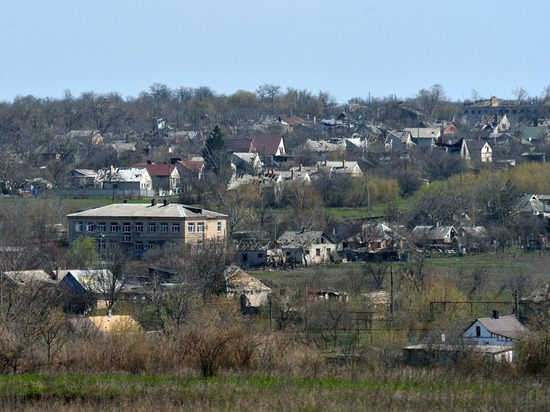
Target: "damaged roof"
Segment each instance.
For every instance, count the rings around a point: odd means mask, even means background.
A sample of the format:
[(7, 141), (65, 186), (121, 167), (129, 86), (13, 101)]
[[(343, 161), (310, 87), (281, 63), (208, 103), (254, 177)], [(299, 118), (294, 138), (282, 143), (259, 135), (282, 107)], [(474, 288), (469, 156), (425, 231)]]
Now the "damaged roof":
[(236, 293), (251, 291), (258, 292), (264, 292), (268, 293), (272, 291), (270, 288), (266, 286), (260, 281), (241, 269), (237, 266), (229, 266), (224, 273), (226, 281), (227, 292), (238, 292)]

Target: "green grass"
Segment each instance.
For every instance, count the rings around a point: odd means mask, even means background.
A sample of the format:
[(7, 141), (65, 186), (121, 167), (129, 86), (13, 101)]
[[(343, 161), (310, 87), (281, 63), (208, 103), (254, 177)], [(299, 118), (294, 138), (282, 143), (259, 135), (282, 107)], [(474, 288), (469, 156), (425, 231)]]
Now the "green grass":
[[(547, 386), (528, 378), (515, 382), (506, 378), (486, 379), (464, 377), (456, 380), (440, 371), (431, 372), (403, 370), (389, 373), (385, 376), (355, 379), (329, 376), (316, 377), (236, 376), (217, 377), (206, 380), (194, 377), (161, 376), (151, 375), (138, 376), (128, 375), (24, 375), (0, 377), (0, 406), (4, 409), (15, 409), (30, 406), (38, 408), (54, 408), (63, 405), (63, 409), (86, 408), (94, 405), (104, 408), (121, 407), (136, 410), (146, 410), (154, 405), (156, 409), (190, 407), (211, 410), (339, 410), (344, 409), (381, 410), (472, 409), (505, 409), (544, 408), (550, 398)], [(532, 385), (537, 384), (536, 394)]]

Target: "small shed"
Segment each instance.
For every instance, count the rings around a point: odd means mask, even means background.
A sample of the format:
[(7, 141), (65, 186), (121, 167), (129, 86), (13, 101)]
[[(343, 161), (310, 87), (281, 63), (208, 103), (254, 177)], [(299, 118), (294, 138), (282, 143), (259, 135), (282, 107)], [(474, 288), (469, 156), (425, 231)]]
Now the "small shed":
[(267, 297), (270, 292), (271, 294), (271, 289), (255, 278), (236, 266), (232, 266), (227, 268), (224, 274), (225, 278), (227, 296), (233, 296), (240, 297), (241, 301), (241, 307), (258, 307), (267, 302)]

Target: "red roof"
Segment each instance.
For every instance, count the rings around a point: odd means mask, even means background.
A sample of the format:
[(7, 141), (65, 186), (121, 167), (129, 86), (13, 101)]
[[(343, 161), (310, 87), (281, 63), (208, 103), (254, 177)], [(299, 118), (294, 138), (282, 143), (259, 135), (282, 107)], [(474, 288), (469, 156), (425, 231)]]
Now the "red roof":
[(226, 143), (227, 151), (233, 153), (251, 153), (253, 148), (253, 147), (251, 139), (237, 139), (235, 140), (227, 140)]
[(297, 116), (292, 116), (290, 117), (283, 120), (283, 121), (292, 126), (306, 123), (307, 122), (303, 119)]
[(146, 168), (148, 172), (151, 177), (155, 176), (156, 177), (167, 176), (173, 172), (176, 167), (176, 164), (171, 164), (165, 163), (167, 164), (140, 164), (132, 165), (132, 167), (137, 168)]
[(204, 161), (196, 161), (182, 160), (178, 162), (185, 168), (194, 173), (200, 173), (204, 165)]
[(249, 137), (253, 142), (257, 153), (261, 155), (265, 154), (268, 155), (276, 155), (280, 144), (282, 139), (282, 135), (278, 134), (269, 135), (253, 135)]

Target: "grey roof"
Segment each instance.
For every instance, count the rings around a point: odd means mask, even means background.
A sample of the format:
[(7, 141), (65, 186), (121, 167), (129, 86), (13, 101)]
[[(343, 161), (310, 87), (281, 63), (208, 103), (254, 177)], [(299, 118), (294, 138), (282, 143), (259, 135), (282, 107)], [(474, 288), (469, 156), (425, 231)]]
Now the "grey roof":
[(436, 226), (430, 225), (432, 226), (416, 226), (413, 230), (413, 234), (423, 233), (423, 234), (427, 235), (429, 239), (433, 239), (437, 240), (444, 239), (450, 231), (454, 230), (455, 233), (457, 233), (456, 229), (452, 226)]
[(266, 251), (272, 249), (278, 249), (278, 245), (276, 241), (271, 239), (265, 238), (250, 238), (248, 239), (242, 239), (239, 243), (239, 251)]
[(186, 205), (178, 204), (167, 204), (166, 206), (162, 203), (154, 205), (150, 204), (137, 204), (123, 203), (121, 204), (113, 204), (71, 214), (67, 217), (80, 217), (84, 218), (88, 217), (119, 218), (203, 218), (214, 217), (227, 218), (227, 215), (211, 211), (205, 209), (195, 208)]
[(315, 244), (319, 244), (321, 238), (325, 238), (330, 243), (335, 243), (321, 231), (308, 231), (304, 232), (292, 231), (286, 231), (281, 235), (277, 241), (282, 248), (296, 248), (307, 245)]
[(86, 177), (95, 178), (97, 174), (97, 170), (87, 169), (74, 169), (66, 173), (69, 175), (75, 177)]
[(490, 332), (493, 333), (510, 338), (515, 339), (519, 338), (523, 334), (527, 333), (528, 329), (522, 324), (518, 320), (515, 316), (511, 315), (509, 316), (502, 316), (497, 319), (491, 318), (480, 318), (476, 319)]
[(361, 233), (366, 237), (372, 238), (371, 241), (376, 241), (398, 239), (403, 239), (402, 235), (399, 235), (389, 227), (383, 223), (368, 223), (362, 225)]
[(489, 144), (485, 141), (481, 140), (464, 140), (464, 142), (470, 152), (478, 151), (478, 152), (487, 144)]
[[(60, 278), (59, 280), (63, 280), (63, 279), (70, 274), (83, 288), (88, 289), (93, 292), (101, 293), (102, 284), (98, 281), (101, 279), (107, 279), (112, 278), (113, 275), (111, 271), (107, 269), (87, 269), (83, 270), (78, 269), (74, 270), (63, 270), (59, 272)], [(117, 287), (121, 287), (121, 284), (117, 284)]]
[(54, 284), (57, 282), (51, 278), (45, 271), (41, 270), (26, 270), (22, 271), (6, 271), (2, 274), (17, 284), (24, 285), (35, 282), (50, 284)]

